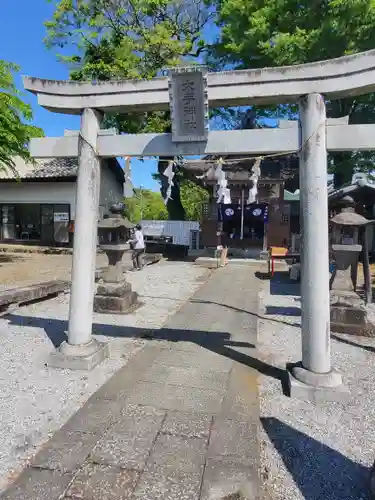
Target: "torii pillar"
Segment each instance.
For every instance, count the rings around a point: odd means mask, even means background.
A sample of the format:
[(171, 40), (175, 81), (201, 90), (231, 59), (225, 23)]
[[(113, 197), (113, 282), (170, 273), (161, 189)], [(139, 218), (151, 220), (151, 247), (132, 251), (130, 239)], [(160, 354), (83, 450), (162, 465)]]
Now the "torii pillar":
[(93, 305), (95, 290), (95, 280), (97, 237), (97, 229), (99, 213), (100, 180), (101, 166), (100, 160), (97, 150), (97, 145), (101, 121), (103, 116), (101, 112), (91, 108), (86, 108), (82, 111), (80, 129), (78, 139), (78, 171), (76, 193), (75, 222), (75, 229), (73, 247), (73, 257), (71, 277), (71, 290), (69, 310), (68, 339), (50, 356), (48, 364), (52, 367), (89, 370), (109, 356), (109, 344), (96, 341), (92, 336)]
[(301, 272), (302, 362), (291, 368), (289, 372), (289, 387), (291, 396), (311, 400), (341, 399), (346, 390), (342, 383), (342, 378), (340, 374), (332, 370), (331, 361), (329, 270), (328, 201), (327, 178), (326, 114), (324, 97), (316, 92), (300, 98), (299, 106), (300, 112), (300, 202), (302, 247), (301, 258)]

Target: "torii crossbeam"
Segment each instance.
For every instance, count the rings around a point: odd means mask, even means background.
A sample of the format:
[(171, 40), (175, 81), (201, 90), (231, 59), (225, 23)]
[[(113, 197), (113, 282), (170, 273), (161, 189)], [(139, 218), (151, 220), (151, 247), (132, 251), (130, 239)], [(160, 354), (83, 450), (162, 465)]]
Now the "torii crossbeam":
[(300, 132), (294, 127), (272, 130), (256, 130), (221, 132), (210, 132), (206, 142), (178, 144), (173, 143), (170, 134), (110, 135), (98, 134), (103, 112), (167, 110), (169, 103), (168, 78), (158, 78), (148, 81), (115, 81), (99, 83), (42, 80), (28, 77), (24, 78), (24, 87), (37, 95), (39, 104), (56, 113), (81, 114), (81, 127), (79, 137), (35, 139), (31, 141), (31, 154), (36, 157), (78, 156), (79, 161), (76, 214), (68, 340), (61, 348), (60, 354), (66, 357), (68, 366), (70, 358), (99, 362), (104, 354), (91, 337), (96, 252), (100, 157), (127, 156), (226, 154), (261, 154), (298, 151), (300, 155), (300, 178), (302, 229), (302, 263), (301, 282), (302, 320), (302, 363), (290, 372), (290, 394), (310, 399), (336, 397), (343, 391), (341, 376), (332, 370), (330, 351), (330, 320), (328, 240), (327, 151), (370, 150), (375, 148), (375, 125), (349, 125), (326, 122), (325, 99), (335, 99), (375, 92), (375, 49), (364, 53), (332, 60), (297, 66), (226, 72), (208, 74), (208, 97), (211, 107), (297, 102), (300, 107)]
[[(262, 155), (276, 153), (284, 153), (297, 152), (301, 146), (298, 134), (294, 128), (287, 129), (261, 129), (251, 130), (217, 131), (209, 132), (207, 142), (177, 144), (172, 142), (171, 134), (147, 134), (107, 135), (99, 136), (97, 142), (97, 153), (100, 158), (129, 156), (134, 157), (162, 156), (171, 157), (181, 155), (185, 156), (206, 155), (239, 155), (247, 154)], [(335, 125), (327, 126), (327, 151), (375, 150), (375, 124), (365, 125)], [(53, 137), (32, 139), (30, 147), (31, 156), (39, 158), (64, 157), (78, 157), (78, 133), (76, 137)]]
[[(375, 49), (367, 52), (341, 58), (308, 64), (274, 68), (208, 73), (208, 97), (211, 107), (221, 107), (257, 104), (298, 103), (300, 96), (315, 93), (324, 94), (327, 99), (333, 99), (375, 92)], [(38, 95), (38, 104), (56, 113), (81, 114), (83, 108), (93, 108), (104, 112), (133, 111), (138, 112), (169, 109), (168, 78), (155, 78), (151, 80), (138, 80), (95, 82), (96, 83), (48, 80), (29, 77), (24, 77), (24, 88)]]

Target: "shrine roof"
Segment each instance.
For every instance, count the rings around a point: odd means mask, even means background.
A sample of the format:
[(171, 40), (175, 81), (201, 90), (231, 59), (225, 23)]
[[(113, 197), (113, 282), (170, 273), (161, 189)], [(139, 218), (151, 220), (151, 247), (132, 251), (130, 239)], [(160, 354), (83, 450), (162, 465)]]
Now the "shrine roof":
[[(27, 162), (19, 157), (14, 157), (15, 164), (14, 171), (8, 168), (0, 171), (0, 181), (12, 181), (21, 180), (25, 181), (40, 180), (73, 180), (77, 177), (78, 169), (78, 162), (77, 158), (61, 158), (35, 159), (34, 162)], [(124, 183), (124, 174), (120, 165), (116, 159), (107, 159), (106, 163), (109, 169), (113, 171), (117, 179), (120, 183)]]
[[(260, 166), (261, 170), (261, 175), (260, 180), (286, 180), (298, 177), (299, 173), (299, 160), (296, 154), (265, 158), (262, 161)], [(222, 167), (226, 174), (227, 181), (241, 181), (250, 180), (251, 170), (256, 160), (243, 157), (237, 157), (233, 159), (230, 156), (222, 158), (224, 162)], [(189, 171), (193, 171), (198, 175), (207, 173), (206, 181), (214, 181), (213, 172), (209, 170), (216, 165), (218, 158), (210, 156), (199, 160), (186, 161), (183, 166)]]
[(353, 177), (351, 182), (336, 189), (332, 186), (328, 191), (328, 200), (331, 205), (335, 203), (340, 201), (344, 197), (350, 195), (357, 202), (362, 201), (368, 204), (370, 203), (375, 204), (375, 184), (369, 180), (367, 176), (361, 173), (356, 173)]
[(15, 166), (15, 172), (8, 169), (0, 171), (0, 180), (33, 179), (71, 177), (76, 177), (78, 168), (77, 159), (65, 158), (40, 159), (33, 162), (27, 162), (19, 157), (14, 158)]

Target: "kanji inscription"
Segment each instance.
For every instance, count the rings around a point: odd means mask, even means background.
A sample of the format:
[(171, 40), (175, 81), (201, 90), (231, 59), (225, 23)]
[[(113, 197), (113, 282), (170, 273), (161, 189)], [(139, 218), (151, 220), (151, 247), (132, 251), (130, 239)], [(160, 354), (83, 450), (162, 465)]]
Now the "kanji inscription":
[(207, 140), (208, 125), (207, 108), (205, 100), (206, 91), (204, 75), (199, 71), (187, 71), (185, 72), (172, 73), (170, 85), (170, 98), (172, 125), (172, 140), (175, 142), (198, 142)]

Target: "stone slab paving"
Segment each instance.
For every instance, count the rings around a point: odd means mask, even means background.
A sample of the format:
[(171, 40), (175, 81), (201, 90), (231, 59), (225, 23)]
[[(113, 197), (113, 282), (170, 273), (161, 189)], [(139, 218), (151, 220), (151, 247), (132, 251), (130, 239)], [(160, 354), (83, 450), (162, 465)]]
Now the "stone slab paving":
[(145, 348), (136, 355), (90, 398), (86, 405), (59, 431), (34, 458), (31, 464), (1, 498), (5, 500), (77, 499), (86, 500), (256, 500), (259, 496), (259, 409), (257, 373), (254, 369), (254, 347), (257, 333), (258, 283), (251, 272), (245, 272), (241, 266), (219, 269), (175, 315), (171, 317), (163, 328), (154, 332)]
[[(138, 352), (145, 367), (153, 363), (155, 351), (142, 355), (142, 350), (147, 342), (143, 337), (148, 332), (160, 329), (172, 314), (182, 306), (207, 279), (208, 272), (189, 263), (179, 262), (162, 262), (148, 267), (141, 272), (127, 274), (134, 290), (138, 292), (144, 305), (131, 314), (113, 315), (94, 314), (93, 332), (98, 340), (110, 343), (111, 358), (89, 372), (54, 369), (45, 365), (50, 355), (60, 343), (66, 339), (67, 323), (69, 307), (69, 294), (63, 294), (56, 298), (22, 307), (0, 319), (0, 493), (9, 485), (41, 447), (78, 410), (66, 432), (96, 432), (104, 423), (109, 425), (123, 403), (127, 385), (132, 384), (136, 372), (135, 368), (125, 377), (110, 385), (102, 386)], [(41, 270), (38, 281), (45, 279), (41, 262), (29, 260), (29, 265), (33, 270), (33, 276), (38, 276), (38, 265)], [(108, 400), (105, 406), (91, 398), (90, 403), (85, 405), (89, 397), (100, 389), (96, 397)], [(70, 256), (42, 256), (63, 259)], [(4, 267), (0, 265), (0, 277), (2, 280)], [(58, 273), (58, 262), (52, 262), (54, 266)], [(50, 263), (47, 258), (45, 264), (46, 270)]]

